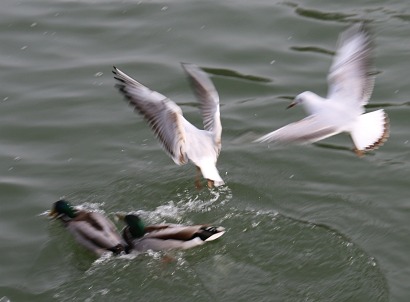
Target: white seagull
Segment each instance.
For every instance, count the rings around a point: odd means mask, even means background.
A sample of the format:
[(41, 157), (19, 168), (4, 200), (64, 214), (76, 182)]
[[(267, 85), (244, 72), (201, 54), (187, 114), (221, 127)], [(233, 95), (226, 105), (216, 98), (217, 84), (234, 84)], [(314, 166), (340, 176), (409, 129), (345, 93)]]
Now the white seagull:
[(298, 95), (288, 108), (301, 103), (309, 116), (301, 120), (287, 125), (256, 140), (255, 142), (312, 143), (343, 132), (349, 133), (355, 146), (354, 150), (360, 157), (364, 152), (378, 148), (386, 141), (389, 135), (389, 122), (387, 114), (381, 109), (369, 113), (365, 113), (364, 107), (368, 102), (374, 86), (374, 76), (371, 71), (371, 55), (372, 45), (370, 37), (363, 24), (359, 23), (352, 26), (340, 35), (336, 54), (327, 79), (329, 87), (327, 97), (323, 98), (308, 90)]
[[(196, 95), (200, 103), (200, 108), (203, 120), (204, 130), (198, 129), (184, 118), (180, 107), (174, 102), (165, 96), (144, 86), (114, 66), (113, 72), (118, 83), (116, 86), (134, 108), (138, 112), (145, 118), (159, 140), (164, 150), (173, 160), (178, 165), (186, 164), (189, 160), (195, 164), (197, 168), (208, 182), (208, 187), (224, 185), (224, 182), (220, 176), (216, 167), (216, 163), (221, 149), (221, 139), (222, 127), (220, 119), (219, 98), (218, 94), (213, 84), (205, 72), (193, 64), (182, 63), (183, 68), (187, 74)], [(201, 188), (198, 176), (195, 181), (197, 188)]]

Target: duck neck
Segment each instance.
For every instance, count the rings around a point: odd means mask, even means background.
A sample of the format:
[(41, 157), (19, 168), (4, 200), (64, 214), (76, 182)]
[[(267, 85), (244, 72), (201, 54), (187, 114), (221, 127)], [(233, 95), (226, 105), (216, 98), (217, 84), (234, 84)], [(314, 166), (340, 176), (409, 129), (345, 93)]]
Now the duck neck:
[(123, 230), (122, 235), (123, 238), (126, 243), (129, 247), (132, 247), (133, 245), (132, 243), (133, 237), (130, 231), (129, 227), (125, 227)]

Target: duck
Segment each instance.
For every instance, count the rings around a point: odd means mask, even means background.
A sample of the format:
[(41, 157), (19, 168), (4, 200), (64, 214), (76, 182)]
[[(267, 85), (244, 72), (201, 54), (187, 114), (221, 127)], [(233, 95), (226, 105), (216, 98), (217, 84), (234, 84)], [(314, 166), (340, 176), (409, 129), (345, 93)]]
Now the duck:
[(205, 72), (194, 64), (182, 63), (183, 68), (200, 103), (200, 109), (203, 121), (204, 129), (199, 129), (184, 118), (181, 108), (172, 100), (158, 92), (154, 91), (143, 85), (116, 67), (113, 67), (114, 77), (117, 81), (116, 87), (134, 109), (145, 118), (158, 139), (164, 150), (173, 160), (178, 165), (183, 165), (191, 161), (195, 166), (197, 171), (195, 181), (195, 185), (198, 189), (202, 188), (200, 180), (200, 172), (207, 182), (209, 188), (225, 185), (216, 167), (216, 163), (221, 150), (221, 139), (222, 127), (220, 118), (219, 95), (214, 85)]
[(49, 214), (49, 216), (60, 220), (68, 231), (72, 234), (75, 240), (81, 245), (98, 256), (100, 256), (108, 252), (112, 252), (115, 256), (127, 251), (126, 250), (126, 244), (111, 221), (100, 213), (77, 209), (64, 199), (62, 199), (55, 202)]
[(218, 227), (206, 224), (200, 225), (186, 225), (166, 224), (146, 225), (138, 215), (132, 214), (125, 215), (117, 214), (117, 217), (124, 221), (126, 225), (122, 231), (123, 240), (128, 244), (129, 250), (131, 250), (142, 253), (150, 250), (158, 252), (159, 251), (166, 251), (178, 249), (183, 250), (189, 249), (217, 239), (225, 233), (225, 228), (218, 226)]

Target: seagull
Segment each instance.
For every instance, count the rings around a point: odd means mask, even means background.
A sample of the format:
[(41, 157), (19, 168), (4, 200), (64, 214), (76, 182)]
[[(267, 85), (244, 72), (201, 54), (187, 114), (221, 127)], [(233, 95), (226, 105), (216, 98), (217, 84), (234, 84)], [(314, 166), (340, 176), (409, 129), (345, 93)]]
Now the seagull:
[(115, 78), (118, 82), (116, 86), (135, 111), (143, 115), (164, 149), (177, 165), (182, 165), (190, 161), (196, 166), (198, 171), (195, 183), (197, 188), (201, 188), (199, 176), (200, 171), (206, 180), (209, 188), (220, 186), (224, 184), (215, 165), (221, 149), (221, 139), (222, 127), (220, 119), (219, 96), (213, 84), (205, 72), (192, 63), (182, 63), (183, 68), (187, 74), (200, 105), (200, 109), (203, 120), (204, 130), (197, 128), (184, 118), (181, 108), (174, 102), (160, 93), (146, 87), (114, 66), (113, 71)]
[(386, 141), (389, 135), (389, 119), (383, 108), (366, 114), (364, 107), (368, 102), (374, 86), (374, 75), (371, 71), (371, 56), (372, 44), (370, 36), (363, 23), (357, 23), (350, 27), (341, 34), (339, 38), (337, 50), (327, 78), (329, 86), (327, 98), (323, 98), (312, 92), (308, 91), (299, 94), (287, 108), (290, 108), (298, 104), (302, 105), (308, 116), (300, 121), (294, 122), (259, 138), (254, 142), (267, 142), (298, 143), (303, 144), (316, 142), (342, 132), (349, 133), (354, 144), (354, 151), (358, 156), (362, 156), (364, 152), (376, 149)]

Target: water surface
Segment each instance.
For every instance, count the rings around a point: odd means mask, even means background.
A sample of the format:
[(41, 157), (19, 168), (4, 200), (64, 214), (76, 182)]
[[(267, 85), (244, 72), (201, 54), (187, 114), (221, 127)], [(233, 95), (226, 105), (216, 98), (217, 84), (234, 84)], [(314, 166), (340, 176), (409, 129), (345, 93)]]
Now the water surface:
[[(410, 15), (407, 1), (244, 1), (47, 1), (18, 1), (4, 0), (0, 14), (1, 66), (0, 115), (0, 192), (1, 196), (0, 227), (0, 301), (254, 301), (408, 301), (410, 213), (408, 203), (409, 149), (408, 118), (410, 113), (408, 75)], [(251, 143), (258, 136), (304, 116), (302, 109), (284, 110), (290, 100), (301, 91), (310, 90), (323, 95), (327, 91), (326, 78), (338, 36), (350, 23), (366, 19), (375, 39), (375, 64), (378, 74), (374, 91), (368, 110), (385, 109), (391, 120), (391, 136), (384, 146), (361, 159), (354, 156), (349, 136), (339, 135), (310, 146), (272, 146)], [(192, 62), (206, 69), (220, 93), (223, 130), (223, 147), (217, 166), (227, 185), (219, 189), (196, 191), (194, 185), (194, 166), (177, 167), (163, 152), (143, 119), (133, 113), (113, 86), (112, 65), (117, 66), (148, 86), (168, 96), (179, 104), (189, 120), (201, 126), (199, 110), (179, 62)], [(161, 253), (127, 257), (97, 259), (75, 243), (58, 222), (50, 222), (43, 213), (61, 196), (75, 204), (113, 216), (116, 211), (138, 211), (148, 222), (211, 223), (226, 226), (227, 234), (219, 240), (192, 250), (172, 253), (175, 262), (164, 264)]]

